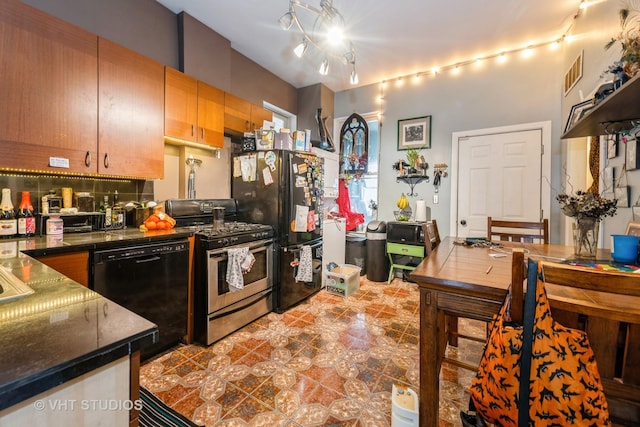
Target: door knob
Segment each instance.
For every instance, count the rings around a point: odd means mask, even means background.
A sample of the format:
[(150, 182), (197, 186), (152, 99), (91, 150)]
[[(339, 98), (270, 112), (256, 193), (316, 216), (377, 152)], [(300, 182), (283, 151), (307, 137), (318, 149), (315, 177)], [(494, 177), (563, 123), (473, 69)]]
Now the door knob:
[(464, 219), (460, 221), (460, 223), (462, 226), (466, 226), (467, 224), (466, 219), (465, 221)]

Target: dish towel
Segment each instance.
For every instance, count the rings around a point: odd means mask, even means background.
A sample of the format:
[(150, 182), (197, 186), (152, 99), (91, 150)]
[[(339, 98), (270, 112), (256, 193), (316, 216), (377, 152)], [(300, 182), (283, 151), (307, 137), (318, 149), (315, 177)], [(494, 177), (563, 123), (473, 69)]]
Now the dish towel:
[(250, 271), (255, 259), (252, 253), (250, 252), (249, 247), (243, 247), (239, 248), (231, 248), (227, 250), (227, 265), (226, 280), (230, 287), (230, 291), (237, 291), (244, 288), (244, 282), (243, 275)]
[(300, 259), (297, 272), (295, 278), (296, 281), (307, 282), (313, 282), (312, 259), (312, 250), (310, 246), (303, 246), (300, 253)]

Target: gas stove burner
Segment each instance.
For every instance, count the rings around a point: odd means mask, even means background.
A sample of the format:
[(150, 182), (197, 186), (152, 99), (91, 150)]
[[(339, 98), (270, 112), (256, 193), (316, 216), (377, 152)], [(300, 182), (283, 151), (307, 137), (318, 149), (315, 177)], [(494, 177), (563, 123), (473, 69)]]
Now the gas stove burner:
[(243, 244), (260, 240), (272, 239), (274, 234), (272, 226), (261, 224), (255, 224), (239, 222), (228, 222), (221, 228), (214, 228), (212, 225), (201, 229), (196, 232), (197, 239), (208, 249), (233, 246), (234, 245)]

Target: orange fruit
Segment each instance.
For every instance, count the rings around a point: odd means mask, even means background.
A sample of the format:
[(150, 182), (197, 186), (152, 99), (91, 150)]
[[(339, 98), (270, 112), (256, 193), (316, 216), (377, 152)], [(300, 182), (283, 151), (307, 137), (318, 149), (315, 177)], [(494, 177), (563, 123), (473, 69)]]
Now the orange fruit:
[(146, 228), (150, 230), (155, 230), (157, 227), (157, 223), (152, 221), (150, 221), (145, 223)]
[(167, 225), (164, 221), (161, 221), (156, 223), (157, 225), (157, 229), (165, 229)]

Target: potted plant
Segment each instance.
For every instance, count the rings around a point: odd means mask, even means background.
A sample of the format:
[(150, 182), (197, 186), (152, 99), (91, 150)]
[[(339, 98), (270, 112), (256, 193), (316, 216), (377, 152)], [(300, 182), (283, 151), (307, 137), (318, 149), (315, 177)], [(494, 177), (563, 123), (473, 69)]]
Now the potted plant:
[[(640, 15), (638, 10), (631, 8), (628, 3), (627, 7), (620, 9), (619, 13), (621, 29), (620, 33), (609, 41), (605, 46), (605, 50), (607, 50), (617, 43), (620, 43), (622, 54), (620, 60), (624, 73), (629, 77), (633, 77), (640, 69)], [(616, 63), (613, 68), (618, 68)]]
[(406, 157), (409, 164), (410, 171), (409, 172), (413, 174), (417, 172), (417, 163), (419, 158), (419, 154), (418, 150), (414, 148), (411, 148), (407, 150)]
[(574, 244), (574, 249), (576, 257), (588, 257), (592, 258), (596, 256), (598, 240), (599, 224), (605, 217), (611, 217), (615, 216), (617, 208), (617, 200), (606, 199), (595, 193), (582, 191), (578, 191), (574, 194), (558, 194), (555, 199), (560, 203), (562, 212), (567, 216), (574, 218), (573, 230)]

